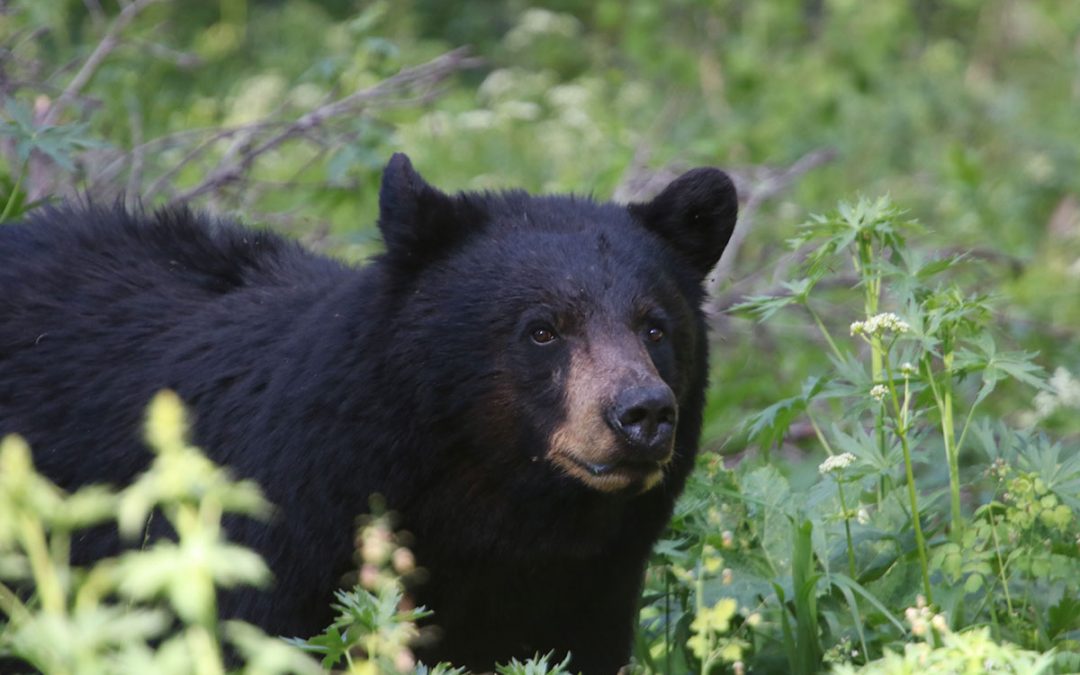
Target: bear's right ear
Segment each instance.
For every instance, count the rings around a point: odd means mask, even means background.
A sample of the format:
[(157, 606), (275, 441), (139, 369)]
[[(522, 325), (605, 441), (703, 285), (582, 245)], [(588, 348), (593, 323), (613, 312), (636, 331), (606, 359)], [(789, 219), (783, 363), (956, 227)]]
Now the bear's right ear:
[(645, 226), (666, 240), (693, 265), (693, 269), (703, 279), (717, 263), (734, 230), (738, 211), (738, 199), (733, 183), (727, 174), (717, 168), (703, 167), (689, 171), (672, 182), (650, 202), (628, 205), (630, 212)]
[(429, 184), (414, 170), (408, 157), (402, 153), (394, 153), (383, 173), (379, 197), (380, 213), (378, 223), (388, 255), (394, 262), (412, 267), (420, 267), (434, 259), (451, 246), (464, 238), (477, 214), (471, 214), (464, 201), (447, 195)]

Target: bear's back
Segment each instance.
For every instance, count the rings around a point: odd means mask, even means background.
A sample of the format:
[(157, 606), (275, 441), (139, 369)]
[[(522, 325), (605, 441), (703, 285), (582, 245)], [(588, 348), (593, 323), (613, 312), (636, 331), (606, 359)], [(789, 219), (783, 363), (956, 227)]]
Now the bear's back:
[(288, 287), (327, 283), (343, 271), (340, 264), (309, 253), (297, 244), (268, 231), (250, 229), (231, 222), (211, 219), (183, 208), (163, 210), (148, 215), (92, 205), (45, 208), (22, 223), (0, 227), (0, 298), (30, 293), (57, 298), (89, 300), (86, 292), (99, 286), (110, 303), (132, 292), (158, 291), (165, 297), (192, 300), (259, 286)]
[[(21, 433), (35, 446), (35, 461), (67, 490), (87, 482), (129, 480), (147, 457), (139, 441), (140, 416), (155, 390), (174, 387), (193, 405), (203, 390), (216, 392), (199, 412), (209, 420), (213, 403), (234, 395), (220, 382), (263, 378), (268, 363), (280, 363), (273, 350), (294, 336), (305, 311), (357, 273), (344, 265), (308, 252), (282, 236), (196, 215), (186, 209), (166, 210), (150, 215), (130, 214), (121, 208), (67, 206), (44, 209), (22, 223), (0, 226), (0, 434)], [(89, 450), (101, 454), (92, 471), (71, 458)]]

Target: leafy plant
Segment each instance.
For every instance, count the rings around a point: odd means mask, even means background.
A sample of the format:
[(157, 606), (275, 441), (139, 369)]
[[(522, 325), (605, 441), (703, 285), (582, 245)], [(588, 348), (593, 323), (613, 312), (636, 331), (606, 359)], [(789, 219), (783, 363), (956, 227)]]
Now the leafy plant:
[[(1041, 392), (1046, 386), (1032, 353), (1001, 349), (991, 329), (991, 299), (961, 291), (963, 257), (926, 259), (907, 242), (920, 228), (887, 200), (860, 200), (807, 223), (790, 243), (802, 259), (796, 280), (782, 282), (782, 296), (756, 296), (733, 308), (734, 314), (766, 319), (800, 308), (819, 335), (829, 368), (807, 379), (798, 393), (746, 419), (745, 435), (761, 444), (765, 461), (796, 423), (805, 424), (824, 458), (814, 475), (786, 477), (770, 465), (744, 460), (734, 473), (719, 468), (715, 458), (705, 457), (672, 526), (674, 536), (658, 549), (648, 587), (638, 659), (657, 673), (684, 669), (711, 673), (719, 666), (700, 650), (685, 651), (669, 647), (682, 622), (699, 622), (705, 608), (731, 600), (739, 607), (729, 629), (745, 646), (738, 658), (761, 670), (812, 674), (824, 663), (863, 662), (910, 638), (913, 629), (902, 624), (903, 607), (931, 608), (945, 628), (989, 626), (992, 638), (1040, 651), (1077, 648), (1075, 622), (1065, 618), (1080, 594), (1080, 548), (1077, 537), (1080, 456), (1041, 435), (980, 421), (978, 414), (1002, 385), (1027, 386)], [(861, 315), (845, 320), (848, 336), (841, 338), (823, 308), (852, 306), (835, 302), (831, 275), (850, 273), (861, 299)], [(721, 551), (726, 569), (719, 582), (711, 581), (702, 564), (709, 546)], [(938, 516), (943, 495), (948, 517)]]
[(90, 133), (87, 124), (54, 125), (36, 122), (31, 108), (20, 101), (8, 99), (4, 107), (4, 119), (0, 119), (0, 138), (8, 138), (13, 144), (17, 165), (11, 176), (3, 209), (0, 213), (0, 223), (16, 217), (34, 206), (26, 203), (26, 193), (21, 190), (32, 154), (37, 152), (53, 161), (65, 171), (72, 172), (75, 168), (73, 158), (77, 151), (105, 146), (102, 142)]
[[(68, 495), (34, 472), (29, 449), (23, 440), (11, 435), (0, 443), (0, 609), (6, 619), (0, 630), (0, 651), (46, 673), (224, 673), (226, 646), (246, 660), (248, 673), (313, 673), (319, 670), (304, 654), (242, 622), (217, 620), (217, 588), (266, 583), (268, 570), (256, 554), (225, 541), (221, 527), (222, 514), (265, 515), (268, 507), (254, 484), (234, 481), (187, 443), (183, 409), (174, 393), (162, 392), (152, 402), (147, 419), (147, 443), (156, 453), (150, 468), (131, 486), (118, 492), (94, 485)], [(141, 535), (151, 517), (164, 517), (176, 532), (176, 541), (160, 540), (83, 569), (70, 565), (71, 538), (78, 529), (115, 523), (127, 538)]]

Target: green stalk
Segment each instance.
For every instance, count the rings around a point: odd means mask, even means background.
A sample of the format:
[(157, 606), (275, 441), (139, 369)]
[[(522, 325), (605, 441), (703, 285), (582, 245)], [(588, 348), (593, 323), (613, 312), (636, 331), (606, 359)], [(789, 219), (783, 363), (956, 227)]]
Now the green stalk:
[[(941, 427), (949, 475), (950, 493), (950, 532), (954, 540), (959, 541), (962, 535), (964, 526), (961, 509), (960, 481), (958, 459), (959, 446), (956, 440), (952, 380), (952, 369), (954, 354), (950, 346), (951, 341), (947, 336), (943, 341), (943, 353), (944, 379), (939, 388), (931, 368), (931, 355), (927, 354), (922, 363), (941, 419)], [(963, 433), (966, 434), (967, 422)], [(971, 418), (969, 413), (968, 422)]]
[(807, 303), (805, 306), (818, 327), (821, 333), (825, 339), (834, 355), (838, 360), (842, 360), (843, 358), (842, 354), (820, 317)]
[[(856, 568), (852, 535), (850, 525), (850, 515), (847, 508), (841, 481), (837, 478), (838, 493), (843, 515), (846, 539), (849, 568), (849, 575), (852, 579), (856, 579)], [(806, 415), (815, 434), (829, 456), (836, 455), (811, 414), (807, 411)]]
[(672, 672), (671, 667), (671, 646), (672, 642), (670, 621), (671, 613), (671, 572), (669, 566), (665, 566), (664, 572), (665, 592), (665, 599), (664, 644), (666, 672)]
[[(702, 564), (699, 559), (696, 571), (695, 577), (695, 616), (701, 616), (704, 610), (703, 599), (703, 574)], [(701, 637), (707, 642), (706, 651), (706, 655), (701, 662), (701, 675), (708, 675), (709, 670), (711, 663), (709, 656), (712, 650), (712, 641), (711, 630), (709, 634)]]
[[(864, 232), (858, 238), (858, 254), (854, 261), (856, 271), (862, 279), (865, 288), (864, 307), (866, 318), (870, 318), (878, 314), (880, 303), (880, 293), (881, 279), (870, 271), (873, 258), (872, 238), (869, 232)], [(872, 377), (875, 382), (880, 381), (882, 371), (883, 351), (879, 336), (870, 336)]]
[(65, 611), (65, 604), (63, 588), (60, 578), (50, 558), (45, 534), (40, 522), (25, 514), (20, 520), (20, 541), (28, 556), (35, 585), (44, 611), (51, 614), (63, 615)]
[(933, 603), (932, 591), (929, 579), (928, 562), (925, 539), (922, 531), (918, 506), (910, 447), (908, 442), (906, 421), (899, 400), (890, 367), (886, 361), (887, 383), (895, 415), (896, 427), (896, 432), (901, 442), (904, 460), (908, 494), (912, 513), (912, 519), (925, 594), (928, 603)]
[(20, 598), (9, 588), (5, 584), (0, 584), (0, 611), (6, 615), (11, 625), (15, 625), (24, 620), (28, 619), (30, 615)]
[(221, 651), (213, 631), (203, 626), (193, 625), (186, 630), (184, 637), (189, 649), (193, 655), (193, 663), (196, 675), (224, 675), (221, 661)]
[[(873, 258), (872, 238), (868, 231), (858, 236), (857, 255), (853, 256), (853, 265), (863, 282), (865, 290), (864, 301), (864, 312), (867, 319), (878, 314), (880, 303), (880, 278), (873, 275), (870, 271)], [(883, 352), (880, 336), (868, 336), (871, 349), (871, 373), (873, 382), (878, 383), (882, 381), (883, 359)], [(876, 413), (875, 430), (880, 451), (884, 454), (886, 450), (886, 438), (883, 409)], [(878, 486), (878, 506), (880, 507), (887, 488), (885, 484), (888, 478), (882, 474)]]
[(999, 567), (999, 575), (1001, 580), (1003, 591), (1006, 601), (1009, 614), (1013, 616), (1013, 610), (1005, 572), (1006, 564), (1001, 554), (1001, 549), (999, 539), (997, 533), (997, 526), (992, 507), (988, 507), (987, 512), (990, 518), (991, 526), (991, 532), (995, 549), (995, 553)]
[(14, 207), (26, 170), (29, 159), (28, 157), (20, 166), (18, 172), (15, 182), (6, 204), (0, 216), (0, 223), (7, 221)]
[(972, 421), (974, 412), (978, 405), (978, 401), (976, 401), (969, 410), (967, 415), (958, 440), (956, 444), (957, 449), (964, 447), (964, 443), (971, 421)]
[(942, 426), (948, 463), (950, 486), (950, 499), (951, 531), (955, 539), (959, 540), (962, 535), (964, 523), (961, 512), (960, 483), (958, 459), (959, 449), (956, 443), (953, 400), (952, 369), (954, 353), (951, 349), (943, 355), (943, 362), (946, 376), (943, 385), (943, 397)]
[(841, 481), (837, 478), (838, 495), (842, 510), (844, 522), (849, 570), (849, 575), (853, 580), (857, 580), (856, 571), (856, 566), (853, 543), (850, 525), (850, 513), (847, 508)]
[(806, 416), (818, 440), (822, 445), (828, 455), (833, 456), (836, 454), (819, 427), (809, 410), (806, 410)]

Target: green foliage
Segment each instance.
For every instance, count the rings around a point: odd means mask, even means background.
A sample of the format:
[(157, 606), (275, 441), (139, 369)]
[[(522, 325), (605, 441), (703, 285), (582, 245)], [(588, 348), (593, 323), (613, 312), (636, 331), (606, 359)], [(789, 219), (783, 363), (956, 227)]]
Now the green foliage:
[(872, 674), (877, 675), (907, 675), (918, 672), (939, 673), (946, 675), (980, 675), (992, 673), (1006, 673), (1018, 675), (1038, 675), (1055, 672), (1053, 665), (1053, 657), (1021, 649), (1009, 644), (999, 644), (992, 640), (988, 629), (977, 629), (960, 633), (946, 633), (937, 646), (924, 642), (908, 643), (905, 647), (903, 653), (889, 652), (883, 657), (860, 667), (844, 665), (833, 670), (834, 675)]
[[(962, 259), (920, 260), (906, 237), (919, 229), (887, 200), (861, 200), (826, 217), (814, 217), (790, 243), (803, 254), (797, 281), (781, 285), (784, 296), (754, 296), (734, 309), (736, 313), (771, 321), (798, 307), (820, 333), (830, 368), (806, 380), (800, 393), (770, 406), (745, 420), (745, 436), (768, 449), (785, 441), (795, 423), (806, 423), (824, 456), (815, 476), (785, 475), (768, 463), (745, 461), (729, 473), (706, 455), (672, 526), (676, 536), (655, 553), (637, 658), (654, 672), (717, 670), (698, 650), (684, 651), (670, 646), (684, 618), (727, 599), (736, 602), (739, 614), (725, 626), (746, 648), (732, 658), (760, 669), (816, 673), (824, 663), (864, 662), (925, 629), (930, 615), (917, 627), (905, 628), (899, 618), (932, 614), (941, 631), (990, 625), (990, 637), (1036, 651), (1080, 651), (1074, 610), (1080, 601), (1080, 454), (1062, 443), (977, 416), (1005, 385), (1045, 389), (1045, 382), (1031, 352), (1002, 350), (989, 322), (994, 315), (990, 299), (961, 290)], [(863, 312), (847, 321), (849, 340), (838, 337), (815, 309), (837, 293), (811, 292), (845, 271), (849, 264)], [(986, 646), (986, 657), (1019, 666), (1037, 661), (1053, 673), (1060, 666), (1004, 644)], [(967, 644), (983, 634), (967, 632), (949, 638), (949, 648), (924, 657), (945, 663)], [(727, 567), (717, 583), (702, 563), (714, 547)], [(906, 659), (930, 649), (909, 646)]]
[(90, 148), (102, 147), (102, 143), (89, 134), (87, 124), (52, 125), (35, 123), (31, 109), (20, 101), (8, 100), (5, 107), (6, 120), (0, 122), (0, 136), (9, 137), (15, 143), (15, 156), (20, 163), (26, 163), (33, 152), (40, 152), (62, 168), (69, 171), (74, 170), (73, 158), (78, 151)]
[[(369, 519), (361, 528), (358, 539), (361, 562), (360, 584), (350, 591), (338, 591), (335, 607), (338, 617), (323, 633), (308, 640), (292, 639), (291, 643), (307, 651), (321, 655), (323, 667), (329, 669), (345, 665), (349, 673), (410, 673), (416, 665), (409, 647), (420, 634), (416, 623), (431, 614), (423, 608), (410, 607), (401, 579), (414, 571), (415, 565), (411, 551), (398, 543), (389, 515), (381, 514)], [(439, 664), (431, 673), (459, 673), (447, 664)], [(372, 505), (377, 513), (381, 510), (376, 500)]]
[[(183, 411), (176, 396), (165, 391), (153, 400), (147, 420), (147, 441), (156, 453), (150, 468), (133, 485), (119, 492), (93, 485), (68, 496), (34, 471), (28, 446), (17, 436), (6, 437), (0, 445), (0, 608), (5, 621), (0, 626), (0, 654), (11, 655), (46, 673), (225, 673), (223, 648), (227, 645), (248, 660), (243, 673), (313, 673), (319, 670), (300, 652), (244, 623), (217, 621), (216, 588), (265, 583), (269, 573), (257, 555), (223, 540), (220, 518), (226, 513), (264, 514), (266, 507), (257, 488), (247, 482), (236, 483), (187, 443)], [(156, 541), (85, 569), (70, 566), (70, 542), (77, 530), (117, 522), (128, 536), (139, 535), (153, 518), (165, 518), (177, 534), (176, 541)]]
[(17, 170), (7, 176), (3, 209), (0, 213), (0, 223), (16, 218), (34, 206), (27, 203), (27, 193), (21, 189), (32, 153), (39, 153), (66, 171), (74, 171), (73, 157), (81, 150), (103, 147), (104, 144), (89, 134), (87, 124), (52, 125), (35, 123), (31, 109), (21, 102), (10, 99), (6, 101), (3, 117), (0, 121), (0, 139), (8, 139), (13, 146)]
[(496, 667), (496, 674), (501, 675), (574, 675), (567, 669), (570, 659), (569, 655), (560, 662), (552, 663), (554, 655), (550, 653), (542, 656), (538, 655), (524, 662), (520, 662), (516, 659), (512, 659), (510, 663)]

